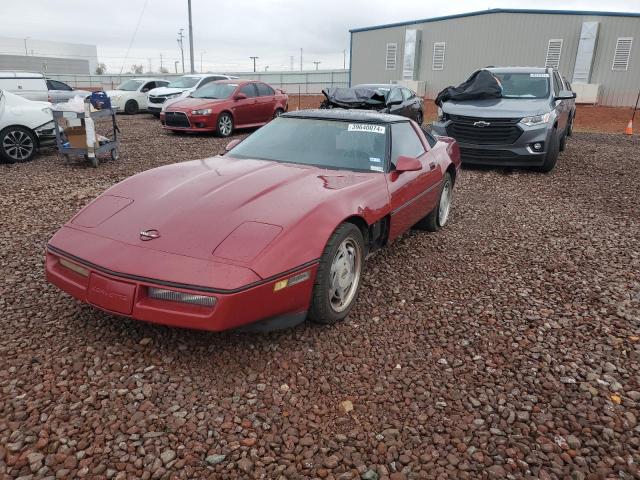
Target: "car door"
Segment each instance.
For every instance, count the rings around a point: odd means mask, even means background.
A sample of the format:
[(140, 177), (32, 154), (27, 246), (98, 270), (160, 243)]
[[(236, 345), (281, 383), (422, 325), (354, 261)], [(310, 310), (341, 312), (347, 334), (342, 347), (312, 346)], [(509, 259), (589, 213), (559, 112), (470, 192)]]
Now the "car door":
[[(558, 116), (558, 130), (560, 133), (564, 132), (568, 123), (569, 110), (570, 106), (567, 100), (555, 100), (556, 112)], [(563, 85), (558, 72), (554, 70), (552, 75), (553, 83), (553, 87), (554, 95), (558, 96), (563, 89)]]
[(400, 88), (392, 88), (390, 92), (387, 101), (388, 106), (389, 104), (389, 113), (403, 116), (404, 106), (404, 99)]
[(258, 101), (258, 94), (257, 89), (254, 83), (246, 83), (239, 88), (238, 93), (244, 94), (247, 98), (235, 100), (233, 109), (234, 121), (236, 126), (252, 125), (260, 122), (259, 106)]
[(272, 119), (276, 108), (276, 101), (275, 92), (272, 87), (261, 82), (257, 82), (256, 85), (259, 97), (258, 98), (260, 113), (260, 122), (266, 123)]
[[(391, 124), (391, 141), (389, 173), (386, 175), (390, 198), (391, 220), (389, 238), (393, 239), (410, 228), (432, 210), (437, 202), (438, 194), (438, 186), (442, 179), (442, 174), (436, 154), (422, 138), (416, 130), (411, 122), (401, 122)], [(399, 156), (407, 156), (419, 159), (422, 164), (422, 170), (398, 173), (395, 169), (395, 165)]]
[(147, 99), (149, 91), (156, 87), (156, 81), (150, 81), (148, 82), (144, 82), (136, 93), (136, 100), (138, 104), (140, 109), (146, 109), (148, 105), (148, 101)]

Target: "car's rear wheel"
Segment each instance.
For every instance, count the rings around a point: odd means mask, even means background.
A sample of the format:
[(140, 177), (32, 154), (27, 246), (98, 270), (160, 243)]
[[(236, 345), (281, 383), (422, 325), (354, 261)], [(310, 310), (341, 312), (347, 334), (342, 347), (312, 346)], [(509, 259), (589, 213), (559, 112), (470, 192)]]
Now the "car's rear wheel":
[(6, 128), (0, 132), (0, 157), (7, 162), (12, 163), (20, 163), (30, 161), (34, 156), (37, 150), (37, 140), (35, 135), (29, 130), (20, 126), (12, 126)]
[(275, 110), (273, 118), (277, 118), (283, 114), (284, 112), (284, 110), (280, 108), (279, 108)]
[(453, 199), (453, 181), (449, 172), (447, 172), (444, 177), (438, 203), (434, 209), (429, 214), (419, 221), (416, 227), (432, 232), (434, 232), (445, 226), (448, 221), (450, 215), (450, 211)]
[(573, 133), (573, 124), (575, 115), (572, 115), (569, 120), (566, 131), (566, 135), (567, 137), (571, 137)]
[(558, 132), (556, 128), (554, 128), (551, 135), (549, 146), (543, 165), (536, 168), (536, 170), (546, 173), (552, 171), (556, 164), (559, 156), (560, 148), (560, 141), (558, 137)]
[(128, 100), (125, 104), (124, 110), (126, 114), (130, 115), (138, 113), (139, 109), (139, 107), (138, 103), (134, 100)]
[(218, 118), (217, 127), (217, 132), (219, 136), (224, 137), (228, 137), (233, 133), (234, 125), (232, 116), (228, 113), (224, 112), (225, 113), (220, 114)]
[(417, 122), (419, 126), (422, 126), (424, 119), (423, 113), (424, 112), (420, 111), (417, 113), (416, 120), (416, 124)]
[(321, 258), (313, 291), (309, 317), (314, 322), (325, 324), (333, 324), (342, 320), (347, 316), (355, 303), (360, 287), (365, 255), (365, 249), (363, 235), (359, 228), (351, 223), (343, 223), (334, 232), (327, 243)]

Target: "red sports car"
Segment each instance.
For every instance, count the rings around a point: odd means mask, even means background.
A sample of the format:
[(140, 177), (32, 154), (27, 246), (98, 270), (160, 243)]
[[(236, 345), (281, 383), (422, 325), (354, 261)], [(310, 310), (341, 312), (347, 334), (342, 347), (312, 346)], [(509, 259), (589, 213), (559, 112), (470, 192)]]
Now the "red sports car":
[(366, 255), (388, 244), (414, 225), (435, 232), (449, 219), (453, 188), (460, 170), (459, 148), (452, 138), (433, 138), (406, 117), (353, 110), (308, 110), (284, 114), (242, 141), (232, 140), (225, 155), (152, 169), (134, 176), (110, 188), (71, 219), (49, 241), (46, 254), (46, 279), (76, 298), (108, 312), (166, 325), (218, 331), (254, 324), (271, 328), (293, 325), (307, 318), (322, 323), (334, 323), (344, 318), (356, 302)]
[(216, 132), (223, 137), (227, 137), (232, 134), (235, 128), (248, 128), (262, 126), (288, 110), (288, 96), (283, 91), (274, 89), (265, 83), (254, 81), (224, 80), (209, 83), (195, 91), (187, 97), (166, 101), (159, 116), (164, 128), (174, 131), (207, 132)]

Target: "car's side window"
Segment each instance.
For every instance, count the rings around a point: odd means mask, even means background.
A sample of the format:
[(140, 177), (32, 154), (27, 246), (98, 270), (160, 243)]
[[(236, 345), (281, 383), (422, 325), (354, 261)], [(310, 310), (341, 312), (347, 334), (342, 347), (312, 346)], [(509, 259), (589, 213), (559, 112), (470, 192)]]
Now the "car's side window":
[(412, 91), (408, 89), (404, 88), (403, 87), (402, 92), (403, 96), (405, 100), (409, 100), (409, 99), (413, 98), (414, 95)]
[(423, 126), (422, 128), (421, 126), (422, 131), (430, 146), (432, 148), (436, 145), (437, 141), (435, 137), (433, 135), (428, 129)]
[(559, 79), (557, 72), (554, 71), (553, 73), (553, 77), (554, 91), (556, 96), (559, 95), (562, 85)]
[(241, 93), (245, 94), (248, 98), (252, 98), (257, 96), (257, 93), (255, 84), (251, 83), (245, 85), (241, 87), (240, 92)]
[(402, 102), (403, 101), (403, 97), (401, 91), (401, 89), (397, 88), (393, 89), (390, 93), (388, 102), (394, 102), (398, 101)]
[(157, 81), (156, 83), (155, 81), (156, 87), (156, 88), (160, 87), (164, 87), (168, 85), (170, 83), (167, 81)]
[(207, 77), (203, 79), (200, 83), (200, 87), (208, 83), (220, 80), (224, 80), (224, 77), (214, 76), (210, 77)]
[(391, 161), (392, 169), (394, 169), (398, 158), (401, 156), (406, 156), (414, 158), (418, 158), (425, 153), (425, 149), (417, 133), (409, 122), (393, 123), (391, 130), (392, 135), (391, 142)]
[(144, 93), (145, 93), (154, 88), (155, 88), (155, 82), (148, 82), (142, 87), (141, 92)]
[(51, 80), (52, 85), (52, 89), (56, 90), (67, 91), (71, 91), (74, 89), (68, 85), (64, 83), (59, 81)]
[(259, 95), (260, 96), (271, 96), (276, 95), (274, 91), (270, 86), (263, 83), (256, 83)]

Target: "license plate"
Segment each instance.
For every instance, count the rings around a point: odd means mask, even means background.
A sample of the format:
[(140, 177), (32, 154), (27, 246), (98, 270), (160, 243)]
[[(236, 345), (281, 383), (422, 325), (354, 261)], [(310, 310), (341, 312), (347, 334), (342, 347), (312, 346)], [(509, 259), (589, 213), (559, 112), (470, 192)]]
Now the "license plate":
[(87, 298), (89, 302), (98, 307), (111, 311), (128, 315), (132, 313), (136, 287), (134, 284), (113, 280), (97, 274), (92, 273), (90, 279)]

